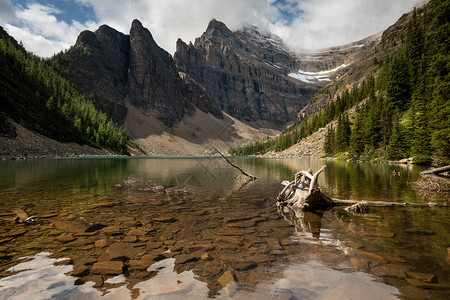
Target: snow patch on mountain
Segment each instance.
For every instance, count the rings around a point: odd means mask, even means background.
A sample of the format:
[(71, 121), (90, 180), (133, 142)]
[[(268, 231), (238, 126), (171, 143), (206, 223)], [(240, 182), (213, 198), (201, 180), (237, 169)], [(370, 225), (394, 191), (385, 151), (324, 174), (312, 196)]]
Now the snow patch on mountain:
[(349, 66), (345, 64), (343, 64), (334, 69), (316, 72), (309, 72), (301, 70), (296, 71), (298, 72), (293, 73), (289, 73), (288, 76), (307, 83), (312, 83), (316, 82), (329, 81), (331, 82), (334, 78), (333, 79), (331, 78), (334, 73), (340, 69), (341, 69), (347, 66)]

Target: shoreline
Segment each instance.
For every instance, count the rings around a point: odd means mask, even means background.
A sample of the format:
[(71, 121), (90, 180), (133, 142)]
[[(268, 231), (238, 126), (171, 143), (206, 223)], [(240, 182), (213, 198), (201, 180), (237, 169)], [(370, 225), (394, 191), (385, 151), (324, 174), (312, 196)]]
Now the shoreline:
[[(36, 155), (14, 156), (0, 156), (0, 161), (32, 160), (55, 159), (128, 159), (182, 159), (215, 158), (222, 158), (218, 155), (206, 155), (202, 156), (196, 155), (181, 155), (177, 156), (169, 155), (128, 155), (110, 154), (104, 153), (106, 154), (83, 154), (61, 155)], [(239, 156), (230, 156), (224, 155), (228, 158), (263, 158), (267, 159), (306, 158), (317, 159), (335, 161), (340, 160), (335, 157), (321, 157), (313, 155), (276, 155), (270, 154), (272, 155), (261, 155)], [(353, 162), (358, 163), (372, 163), (396, 165), (418, 165), (413, 162), (412, 158), (407, 158), (395, 161), (364, 161), (358, 160)], [(351, 162), (353, 160), (343, 160), (341, 161)]]

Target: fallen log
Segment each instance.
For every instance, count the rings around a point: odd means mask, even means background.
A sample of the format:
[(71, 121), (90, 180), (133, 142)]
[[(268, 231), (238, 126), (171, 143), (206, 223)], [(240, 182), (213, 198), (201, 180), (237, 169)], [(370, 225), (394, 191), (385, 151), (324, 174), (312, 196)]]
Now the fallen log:
[(328, 210), (336, 206), (354, 206), (347, 210), (360, 213), (368, 212), (368, 207), (372, 206), (381, 207), (396, 207), (415, 206), (430, 207), (439, 206), (435, 203), (431, 202), (427, 203), (389, 202), (384, 201), (350, 200), (344, 200), (332, 198), (322, 193), (318, 184), (318, 177), (321, 172), (323, 172), (326, 166), (324, 166), (313, 175), (311, 168), (309, 171), (301, 171), (295, 174), (294, 181), (289, 182), (285, 180), (281, 183), (285, 186), (278, 196), (277, 199), (277, 207), (287, 207), (295, 210), (308, 211), (315, 211)]
[(438, 174), (446, 172), (450, 172), (450, 165), (448, 165), (446, 166), (432, 169), (420, 172), (420, 175), (435, 174), (437, 175)]
[(396, 207), (415, 206), (430, 207), (439, 206), (439, 205), (433, 202), (425, 203), (419, 203), (399, 202), (395, 202), (377, 201), (357, 200), (359, 201), (353, 200), (342, 200), (340, 199), (332, 198), (332, 200), (335, 204), (335, 206), (348, 206), (364, 202), (365, 204), (369, 206), (380, 207)]
[(442, 167), (428, 170), (420, 172), (420, 176), (416, 182), (411, 183), (412, 188), (422, 193), (439, 193), (443, 192), (446, 193), (450, 192), (450, 177), (447, 172), (450, 172), (450, 165)]

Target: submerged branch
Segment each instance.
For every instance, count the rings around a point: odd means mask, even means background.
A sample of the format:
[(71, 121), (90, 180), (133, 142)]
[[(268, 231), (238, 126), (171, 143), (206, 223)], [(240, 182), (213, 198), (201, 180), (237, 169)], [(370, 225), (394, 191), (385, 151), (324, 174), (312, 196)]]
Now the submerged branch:
[(395, 202), (376, 201), (358, 200), (343, 200), (339, 199), (331, 198), (333, 202), (334, 202), (336, 206), (349, 206), (363, 202), (368, 206), (381, 207), (396, 207), (415, 206), (428, 207), (441, 206), (437, 204), (432, 202), (427, 203), (423, 203)]
[(239, 167), (230, 162), (218, 149), (214, 148), (213, 148), (216, 152), (220, 154), (230, 165), (237, 169), (244, 175), (250, 178), (252, 179), (250, 180), (256, 180), (257, 178), (256, 176), (249, 174), (244, 171)]

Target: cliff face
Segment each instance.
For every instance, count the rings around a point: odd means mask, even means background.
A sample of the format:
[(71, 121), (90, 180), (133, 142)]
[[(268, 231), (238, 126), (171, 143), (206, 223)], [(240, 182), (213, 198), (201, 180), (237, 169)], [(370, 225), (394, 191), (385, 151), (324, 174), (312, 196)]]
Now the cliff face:
[(80, 34), (74, 47), (70, 49), (63, 58), (65, 65), (69, 66), (71, 77), (71, 81), (75, 83), (81, 92), (82, 90), (86, 95), (95, 97), (98, 108), (105, 112), (117, 121), (121, 120), (125, 117), (126, 111), (123, 100), (128, 94), (128, 78), (127, 74), (129, 67), (130, 37), (123, 34), (103, 24), (96, 32), (84, 31)]
[(150, 33), (138, 20), (134, 20), (131, 27), (130, 35), (125, 35), (105, 25), (101, 26), (96, 32), (85, 31), (81, 33), (75, 45), (67, 53), (59, 55), (54, 59), (70, 70), (67, 76), (82, 91), (95, 98), (97, 106), (120, 123), (124, 121), (127, 110), (124, 101), (129, 101), (134, 106), (145, 112), (152, 112), (168, 126), (172, 126), (180, 120), (186, 114), (193, 112), (196, 106), (205, 112), (210, 113), (219, 118), (223, 117), (221, 112), (201, 87), (197, 87), (195, 81), (182, 79), (170, 54), (158, 46)]
[(176, 119), (181, 119), (185, 111), (188, 107), (188, 101), (183, 95), (183, 82), (179, 76), (171, 56), (157, 45), (149, 31), (143, 27), (139, 21), (134, 20), (130, 32), (130, 52), (129, 85), (129, 96), (131, 104), (146, 111), (150, 110), (158, 114), (168, 124), (173, 124)]
[(221, 22), (212, 20), (204, 34), (195, 41), (195, 45), (185, 43), (179, 39), (174, 57), (178, 67), (181, 71), (186, 73), (204, 87), (209, 94), (224, 111), (239, 119), (247, 121), (254, 121), (265, 120), (280, 124), (284, 124), (295, 118), (299, 110), (304, 107), (317, 87), (312, 85), (307, 85), (286, 75), (297, 67), (296, 58), (282, 47), (282, 42), (274, 36), (261, 34), (255, 27), (249, 27), (237, 32), (232, 32)]

